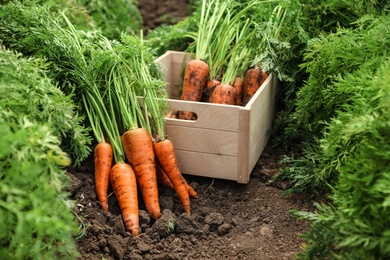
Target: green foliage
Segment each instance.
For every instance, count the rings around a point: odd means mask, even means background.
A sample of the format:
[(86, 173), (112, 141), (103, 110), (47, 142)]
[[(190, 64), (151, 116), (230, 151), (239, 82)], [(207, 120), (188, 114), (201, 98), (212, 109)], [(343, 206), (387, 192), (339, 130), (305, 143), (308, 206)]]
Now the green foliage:
[(58, 87), (54, 85), (51, 79), (46, 76), (46, 73), (48, 64), (40, 59), (28, 59), (22, 58), (20, 53), (16, 54), (11, 51), (2, 49), (0, 53), (0, 94), (2, 98), (0, 105), (2, 108), (12, 111), (18, 115), (22, 115), (27, 114), (31, 120), (47, 123), (51, 128), (52, 133), (65, 141), (62, 145), (63, 149), (70, 152), (73, 156), (74, 164), (78, 165), (81, 162), (90, 154), (90, 149), (91, 139), (87, 130), (82, 124), (84, 118), (76, 113), (77, 109), (70, 95), (65, 95)]
[[(383, 58), (389, 50), (388, 43), (390, 40), (390, 20), (385, 17), (382, 19), (368, 20), (364, 23), (374, 23), (368, 28), (364, 27), (354, 30), (343, 30), (325, 37), (314, 39), (310, 41), (304, 56), (306, 62), (300, 65), (309, 73), (309, 77), (305, 84), (297, 93), (296, 110), (292, 115), (296, 121), (296, 124), (304, 139), (316, 137), (320, 134), (325, 122), (334, 116), (337, 111), (343, 110), (346, 103), (355, 102), (353, 98), (354, 92), (364, 92), (367, 87), (361, 85), (355, 86), (356, 80), (364, 84), (364, 80), (359, 80), (367, 74), (371, 74), (383, 60)], [(346, 76), (349, 78), (343, 79), (347, 73), (352, 73), (356, 71), (360, 79), (355, 79), (356, 76)], [(338, 86), (336, 82), (345, 81), (349, 82), (348, 86)]]
[(108, 1), (98, 0), (77, 0), (78, 4), (85, 7), (88, 11), (97, 27), (102, 31), (103, 35), (110, 39), (120, 39), (121, 34), (122, 32), (130, 34), (138, 34), (141, 29), (142, 22), (142, 18), (135, 1), (131, 0), (112, 0)]
[(371, 98), (376, 94), (376, 90), (371, 83), (378, 67), (387, 57), (390, 39), (388, 35), (390, 20), (386, 15), (380, 18), (366, 20), (364, 25), (356, 29), (342, 30), (338, 33), (313, 40), (306, 54), (307, 62), (303, 66), (311, 73), (307, 81), (298, 93), (296, 112), (292, 113), (295, 123), (285, 130), (294, 133), (299, 133), (305, 141), (302, 145), (303, 155), (297, 160), (291, 160), (285, 161), (287, 166), (279, 175), (286, 179), (291, 179), (294, 184), (292, 191), (306, 189), (328, 191), (328, 184), (333, 185), (338, 181), (338, 174), (340, 167), (350, 159), (351, 153), (362, 140), (353, 139), (348, 142), (340, 142), (340, 133), (330, 134), (328, 126), (333, 119), (333, 130), (338, 126), (340, 132), (344, 126), (338, 122), (359, 115), (364, 115), (372, 105)]
[[(78, 229), (73, 216), (69, 208), (72, 204), (68, 199), (68, 194), (64, 191), (69, 182), (68, 177), (62, 168), (70, 164), (70, 160), (67, 155), (60, 147), (61, 142), (59, 137), (63, 134), (71, 131), (72, 124), (77, 124), (79, 119), (75, 118), (72, 110), (73, 106), (69, 98), (65, 96), (45, 77), (43, 60), (24, 59), (10, 51), (1, 50), (0, 55), (0, 90), (2, 98), (0, 102), (0, 218), (0, 259), (76, 259), (78, 252), (73, 237), (77, 234)], [(78, 132), (83, 130), (78, 126)]]
[[(275, 135), (275, 142), (288, 148), (293, 147), (296, 143), (306, 139), (297, 128), (295, 119), (296, 101), (296, 94), (305, 83), (310, 73), (300, 66), (303, 62), (305, 49), (312, 40), (319, 37), (327, 37), (327, 35), (334, 33), (340, 28), (356, 28), (355, 22), (362, 17), (369, 15), (375, 16), (389, 11), (389, 1), (337, 0), (298, 0), (296, 1), (278, 1), (282, 11), (272, 13), (273, 7), (268, 11), (268, 15), (264, 15), (262, 21), (259, 25), (258, 36), (260, 43), (263, 38), (270, 39), (260, 46), (254, 61), (257, 63), (262, 63), (267, 70), (272, 71), (282, 80), (278, 97), (278, 117), (271, 132)], [(279, 34), (273, 33), (280, 27)], [(285, 15), (276, 15), (283, 11)]]
[(199, 15), (200, 15), (198, 11), (195, 11), (191, 16), (173, 25), (164, 24), (152, 30), (146, 35), (145, 40), (145, 44), (155, 51), (158, 56), (160, 56), (169, 50), (181, 51), (185, 51), (188, 47), (193, 41), (191, 34), (198, 30)]
[(350, 112), (343, 114), (330, 122), (328, 129), (328, 133), (322, 143), (331, 151), (345, 145), (349, 146), (349, 158), (339, 168), (339, 179), (331, 197), (334, 206), (318, 205), (319, 213), (313, 213), (295, 212), (295, 214), (312, 222), (312, 229), (305, 237), (309, 243), (301, 257), (305, 259), (322, 259), (337, 256), (346, 259), (386, 259), (390, 257), (390, 191), (390, 99), (390, 60), (385, 60), (373, 78), (368, 85), (376, 93), (366, 100), (370, 104), (365, 106), (360, 111), (354, 114)]

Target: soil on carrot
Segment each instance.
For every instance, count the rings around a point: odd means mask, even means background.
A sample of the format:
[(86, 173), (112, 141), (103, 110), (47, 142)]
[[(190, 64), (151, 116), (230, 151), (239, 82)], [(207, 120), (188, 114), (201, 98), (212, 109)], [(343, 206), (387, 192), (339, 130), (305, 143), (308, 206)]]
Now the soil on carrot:
[[(296, 254), (302, 249), (303, 241), (300, 235), (309, 229), (304, 221), (295, 219), (289, 211), (293, 209), (304, 211), (314, 211), (313, 203), (316, 199), (312, 194), (296, 194), (285, 197), (284, 192), (289, 187), (287, 183), (270, 181), (280, 168), (278, 163), (283, 153), (280, 149), (272, 147), (272, 137), (253, 170), (248, 184), (240, 184), (234, 181), (194, 176), (184, 174), (185, 178), (198, 193), (199, 199), (191, 199), (191, 215), (185, 214), (177, 194), (168, 188), (159, 187), (159, 195), (162, 217), (156, 221), (152, 219), (145, 209), (141, 194), (139, 194), (140, 222), (140, 235), (135, 237), (125, 230), (121, 216), (119, 206), (111, 187), (109, 191), (109, 212), (103, 212), (97, 198), (95, 189), (93, 155), (79, 167), (69, 167), (67, 171), (71, 179), (69, 190), (71, 197), (76, 203), (74, 210), (84, 231), (77, 241), (81, 259), (227, 259), (294, 259)], [(153, 0), (139, 0), (141, 14), (143, 15), (145, 31), (166, 22), (167, 17), (180, 19), (188, 14), (188, 1), (170, 0), (163, 4)]]

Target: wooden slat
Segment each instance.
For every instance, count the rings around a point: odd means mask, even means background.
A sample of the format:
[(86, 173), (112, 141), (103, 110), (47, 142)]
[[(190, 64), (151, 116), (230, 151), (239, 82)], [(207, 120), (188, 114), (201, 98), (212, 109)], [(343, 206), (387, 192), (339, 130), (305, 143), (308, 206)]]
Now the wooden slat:
[(237, 156), (238, 148), (238, 132), (231, 132), (215, 130), (196, 128), (177, 126), (167, 124), (166, 131), (168, 136), (174, 144), (175, 149), (183, 150), (185, 151), (202, 152), (208, 154), (222, 155), (233, 156)]
[(250, 132), (249, 125), (249, 119), (251, 111), (243, 108), (240, 111), (238, 119), (240, 123), (239, 122), (238, 147), (238, 161), (237, 174), (236, 178), (238, 183), (249, 183), (249, 178), (250, 170), (248, 169), (249, 147)]
[(188, 53), (173, 51), (167, 51), (165, 54), (157, 58), (155, 61), (167, 69), (163, 70), (165, 79), (168, 83), (166, 87), (169, 97), (173, 99), (179, 99), (180, 96), (182, 77), (181, 73), (184, 68), (186, 63), (190, 60), (190, 54)]
[(231, 180), (236, 180), (237, 176), (237, 158), (229, 156), (207, 154), (203, 153), (191, 152), (186, 151), (176, 150), (176, 154), (182, 173), (198, 176), (208, 177), (215, 178)]
[(269, 77), (269, 81), (264, 83), (266, 83), (259, 96), (255, 100), (252, 104), (253, 106), (251, 111), (259, 111), (251, 117), (250, 124), (250, 133), (251, 131), (250, 140), (249, 151), (250, 155), (249, 160), (249, 168), (254, 167), (263, 151), (270, 137), (268, 134), (268, 130), (272, 127), (273, 119), (274, 121), (275, 102), (275, 98), (278, 84), (277, 79), (273, 77)]
[(167, 118), (167, 125), (173, 125), (200, 128), (220, 130), (230, 131), (237, 132), (239, 127), (238, 124), (238, 115), (240, 108), (239, 106), (224, 105), (218, 104), (214, 104), (199, 102), (195, 102), (179, 100), (175, 100), (169, 99), (168, 102), (169, 108), (175, 110), (188, 111), (195, 112), (199, 118), (195, 121), (175, 119)]

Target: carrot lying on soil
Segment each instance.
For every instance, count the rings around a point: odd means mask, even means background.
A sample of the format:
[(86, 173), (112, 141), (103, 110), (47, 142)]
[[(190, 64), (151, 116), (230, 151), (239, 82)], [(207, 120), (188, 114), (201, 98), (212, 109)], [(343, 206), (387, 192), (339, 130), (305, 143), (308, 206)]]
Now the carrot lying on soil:
[(188, 192), (190, 197), (193, 198), (198, 198), (198, 195), (196, 191), (187, 183), (186, 184), (187, 190)]
[(123, 220), (125, 224), (126, 229), (130, 231), (132, 235), (138, 235), (139, 231), (139, 214), (137, 188), (137, 182), (135, 174), (133, 168), (128, 164), (123, 162), (119, 162), (114, 165), (111, 170), (110, 175), (111, 184), (119, 204), (121, 211)]
[[(210, 69), (207, 63), (199, 59), (195, 59), (188, 62), (186, 66), (184, 74), (183, 87), (182, 94), (180, 99), (188, 101), (201, 101), (202, 92), (206, 84), (209, 75)], [(183, 111), (179, 111), (178, 116), (179, 119), (191, 120), (195, 120), (196, 116), (193, 112)]]
[(258, 89), (268, 76), (267, 73), (263, 72), (259, 67), (255, 67), (247, 70), (245, 73), (243, 82), (242, 105), (245, 106), (253, 96)]
[(101, 142), (95, 147), (94, 152), (95, 179), (95, 186), (98, 199), (100, 202), (104, 211), (108, 211), (108, 198), (107, 194), (109, 183), (109, 177), (112, 165), (113, 159), (113, 151), (112, 147), (109, 143), (105, 142)]
[[(174, 188), (172, 183), (167, 175), (163, 169), (158, 161), (156, 161), (156, 168), (158, 184), (164, 187), (170, 188), (174, 190)], [(186, 182), (186, 187), (190, 197), (193, 198), (198, 198), (198, 195), (196, 191)]]
[(225, 104), (234, 105), (236, 104), (237, 92), (235, 88), (229, 84), (225, 83), (226, 84), (221, 84), (216, 87), (212, 93), (210, 100), (211, 103)]
[(176, 192), (179, 197), (185, 213), (190, 214), (190, 200), (188, 188), (187, 183), (181, 173), (175, 153), (174, 148), (172, 143), (169, 139), (165, 139), (154, 143), (153, 145), (156, 157), (158, 161), (169, 178), (173, 185)]
[(164, 171), (158, 161), (156, 161), (156, 170), (157, 180), (158, 184), (164, 187), (165, 187), (169, 188), (174, 189), (172, 183), (169, 178)]
[(242, 101), (242, 95), (243, 85), (243, 81), (242, 77), (238, 76), (237, 76), (234, 81), (233, 86), (236, 90), (237, 94), (236, 99), (236, 105), (241, 105)]
[(136, 128), (126, 131), (122, 136), (122, 144), (128, 161), (133, 167), (137, 178), (137, 182), (142, 194), (146, 208), (152, 218), (157, 220), (161, 215), (159, 201), (157, 178), (156, 173), (155, 158), (151, 136), (145, 128)]

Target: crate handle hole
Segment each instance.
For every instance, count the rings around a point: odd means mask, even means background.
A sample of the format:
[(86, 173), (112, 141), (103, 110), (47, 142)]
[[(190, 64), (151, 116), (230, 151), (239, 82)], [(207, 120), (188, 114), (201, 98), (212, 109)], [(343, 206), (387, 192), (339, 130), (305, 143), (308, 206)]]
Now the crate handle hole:
[(182, 111), (172, 110), (170, 111), (169, 111), (166, 117), (167, 118), (183, 120), (190, 121), (197, 121), (198, 117), (196, 113), (191, 111)]

